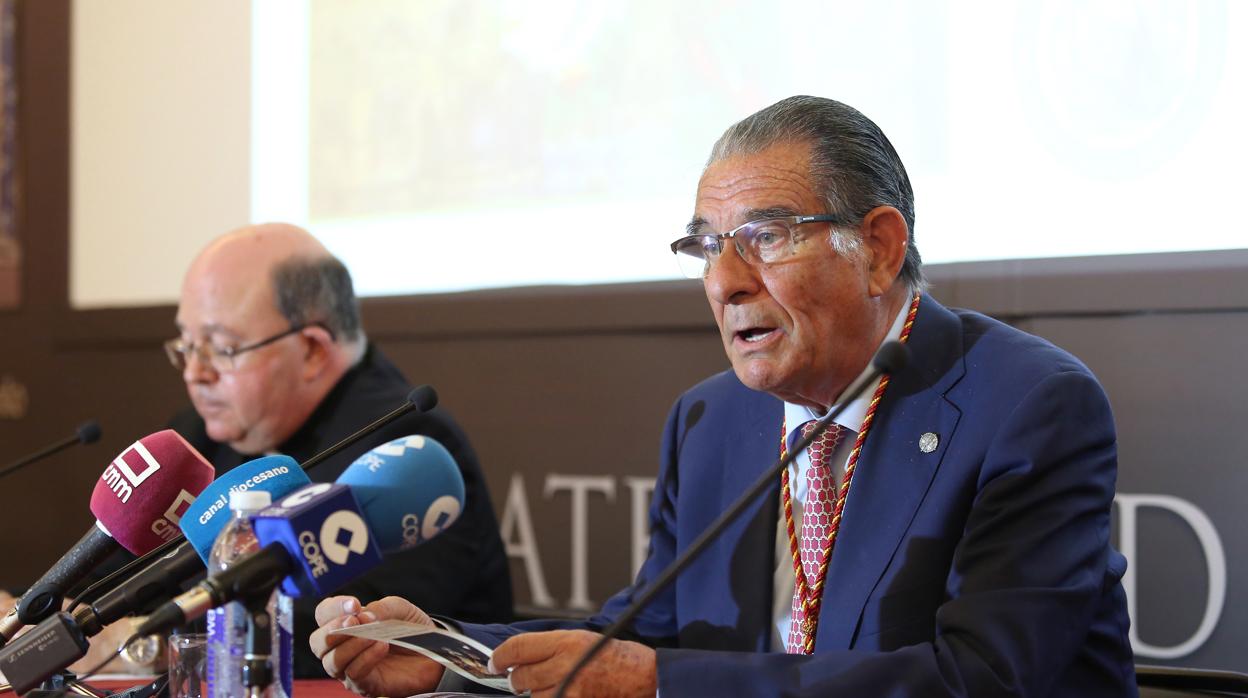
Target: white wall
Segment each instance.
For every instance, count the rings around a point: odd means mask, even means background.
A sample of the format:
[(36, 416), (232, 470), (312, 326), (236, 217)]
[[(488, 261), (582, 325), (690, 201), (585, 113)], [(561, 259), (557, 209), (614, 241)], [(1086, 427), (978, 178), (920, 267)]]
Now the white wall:
[(248, 222), (250, 207), (250, 37), (251, 5), (249, 0), (76, 0), (73, 7), (72, 46), (70, 298), (76, 308), (167, 303), (176, 296), (182, 274), (192, 257), (211, 237)]

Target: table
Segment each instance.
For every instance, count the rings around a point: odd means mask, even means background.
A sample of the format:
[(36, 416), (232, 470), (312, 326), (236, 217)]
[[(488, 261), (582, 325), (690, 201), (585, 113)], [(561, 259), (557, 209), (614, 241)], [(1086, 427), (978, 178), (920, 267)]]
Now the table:
[[(320, 680), (295, 680), (294, 685), (294, 698), (358, 698), (357, 695), (345, 689), (340, 682), (330, 679)], [(115, 690), (129, 688), (142, 682), (141, 681), (133, 679), (124, 681), (111, 680), (93, 681), (87, 683), (96, 688)], [(0, 691), (0, 696), (14, 696), (13, 691)]]

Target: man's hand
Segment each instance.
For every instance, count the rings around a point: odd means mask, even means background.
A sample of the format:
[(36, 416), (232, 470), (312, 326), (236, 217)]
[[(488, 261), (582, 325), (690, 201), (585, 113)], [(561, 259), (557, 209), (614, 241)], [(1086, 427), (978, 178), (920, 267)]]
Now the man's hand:
[[(511, 685), (516, 692), (531, 691), (534, 698), (547, 698), (553, 695), (559, 684), (583, 654), (601, 636), (588, 631), (577, 630), (525, 633), (510, 638), (494, 650), (491, 662), (494, 669), (511, 668)], [(657, 688), (656, 656), (653, 649), (639, 643), (612, 640), (579, 674), (566, 693), (567, 697), (591, 696), (599, 698), (654, 698)]]
[(383, 642), (343, 635), (329, 635), (329, 631), (385, 620), (399, 620), (426, 625), (433, 625), (428, 616), (414, 605), (398, 597), (387, 597), (362, 607), (355, 597), (338, 596), (325, 599), (316, 607), (315, 616), (319, 627), (310, 636), (310, 647), (330, 676), (341, 681), (346, 688), (363, 696), (404, 696), (434, 690), (441, 679), (443, 668), (432, 660)]

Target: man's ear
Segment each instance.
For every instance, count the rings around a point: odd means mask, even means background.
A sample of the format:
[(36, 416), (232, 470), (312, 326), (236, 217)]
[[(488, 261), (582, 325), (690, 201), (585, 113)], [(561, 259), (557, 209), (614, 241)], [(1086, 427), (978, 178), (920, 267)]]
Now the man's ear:
[(305, 379), (310, 381), (319, 377), (329, 369), (334, 347), (334, 340), (329, 331), (318, 325), (310, 325), (300, 330), (300, 337), (303, 342), (303, 374)]
[(893, 287), (904, 262), (909, 240), (909, 230), (904, 218), (896, 208), (889, 206), (880, 206), (871, 210), (864, 218), (860, 229), (861, 239), (867, 259), (869, 291), (872, 297), (882, 296)]

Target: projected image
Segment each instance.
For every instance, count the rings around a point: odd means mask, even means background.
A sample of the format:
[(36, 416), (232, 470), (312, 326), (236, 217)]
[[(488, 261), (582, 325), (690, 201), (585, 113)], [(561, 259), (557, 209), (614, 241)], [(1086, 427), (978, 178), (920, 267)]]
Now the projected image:
[[(1239, 120), (1248, 121), (1243, 90), (1248, 64), (1236, 36), (1248, 36), (1244, 13), (1219, 2), (1131, 3), (1105, 1), (1010, 4), (887, 2), (868, 7), (809, 2), (776, 7), (759, 3), (561, 3), (561, 11), (536, 14), (525, 3), (387, 1), (363, 5), (311, 0), (307, 24), (308, 110), (307, 206), (297, 213), (350, 262), (366, 294), (531, 284), (627, 281), (678, 277), (665, 247), (688, 219), (699, 172), (713, 141), (731, 121), (792, 93), (832, 96), (864, 110), (893, 137), (916, 189), (916, 238), (928, 262), (1240, 247), (1248, 235), (1213, 222), (1201, 226), (1191, 202), (1234, 198), (1234, 177), (1200, 176), (1234, 167), (1224, 153), (1248, 153)], [(811, 43), (759, 36), (761, 26), (840, 27), (826, 60)], [(890, 51), (877, 51), (878, 33), (844, 28), (890, 27)], [(835, 55), (873, 56), (870, 61), (835, 60)]]
[[(926, 263), (1244, 248), (1248, 233), (1222, 202), (1239, 201), (1248, 140), (1248, 5), (1220, 0), (1065, 0), (1013, 3), (888, 0), (873, 3), (724, 1), (544, 2), (541, 13), (521, 0), (297, 0), (187, 6), (245, 37), (250, 49), (227, 52), (251, 78), (246, 90), (226, 90), (247, 80), (223, 71), (216, 81), (220, 119), (188, 128), (223, 147), (200, 152), (222, 169), (189, 168), (178, 180), (160, 175), (170, 165), (154, 159), (130, 178), (109, 177), (115, 159), (186, 149), (180, 141), (156, 143), (151, 104), (169, 104), (164, 94), (142, 95), (152, 76), (128, 86), (135, 96), (118, 102), (113, 91), (85, 89), (159, 65), (163, 76), (221, 70), (224, 61), (192, 62), (199, 53), (129, 56), (92, 32), (114, 31), (122, 42), (132, 22), (88, 3), (75, 7), (75, 132), (73, 268), (74, 306), (127, 302), (117, 277), (141, 279), (131, 303), (167, 302), (177, 295), (178, 274), (170, 271), (161, 297), (152, 274), (114, 268), (90, 273), (97, 255), (142, 259), (155, 239), (166, 258), (190, 260), (197, 245), (223, 231), (212, 215), (304, 224), (349, 265), (363, 295), (439, 292), (522, 285), (611, 283), (681, 278), (667, 246), (690, 220), (698, 177), (713, 142), (733, 121), (792, 94), (837, 98), (873, 118), (894, 142), (917, 192), (915, 237)], [(136, 214), (132, 201), (181, 202), (167, 211)], [(187, 193), (211, 186), (210, 206)], [(169, 52), (181, 42), (140, 44)], [(178, 220), (182, 236), (166, 235), (170, 219)], [(223, 116), (250, 114), (246, 127)], [(105, 150), (109, 143), (132, 143), (131, 149)], [(184, 255), (168, 247), (186, 239)], [(147, 38), (170, 34), (155, 26)]]

